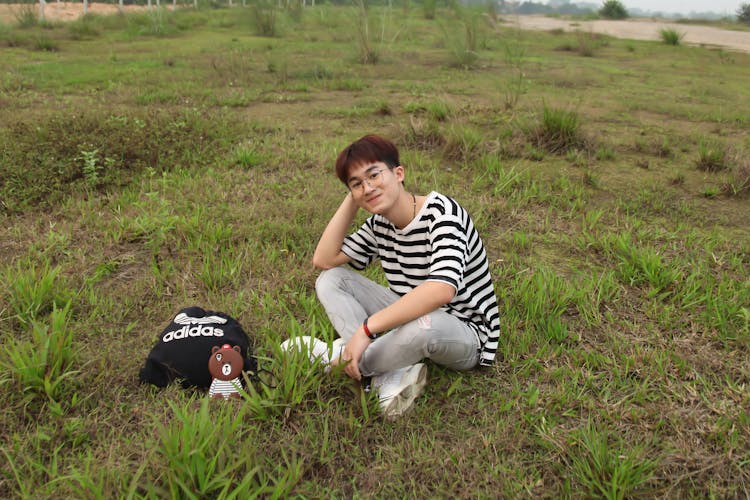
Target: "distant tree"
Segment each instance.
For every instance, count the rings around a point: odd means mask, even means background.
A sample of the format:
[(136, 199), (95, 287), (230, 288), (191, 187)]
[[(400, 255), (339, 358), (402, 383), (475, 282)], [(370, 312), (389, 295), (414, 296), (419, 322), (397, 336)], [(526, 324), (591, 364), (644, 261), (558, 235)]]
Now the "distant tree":
[(628, 13), (624, 5), (618, 0), (605, 0), (602, 7), (600, 8), (598, 13), (602, 17), (606, 19), (624, 19), (628, 17)]
[(746, 3), (745, 4), (741, 4), (737, 11), (737, 17), (739, 22), (750, 25), (750, 4)]

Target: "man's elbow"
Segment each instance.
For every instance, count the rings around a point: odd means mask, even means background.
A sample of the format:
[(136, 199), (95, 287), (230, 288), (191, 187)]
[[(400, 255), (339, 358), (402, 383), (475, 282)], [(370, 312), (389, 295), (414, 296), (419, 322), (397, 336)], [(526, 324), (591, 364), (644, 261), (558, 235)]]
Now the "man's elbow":
[(445, 305), (451, 302), (454, 298), (456, 294), (456, 289), (452, 286), (445, 283), (440, 283), (440, 290), (437, 296), (442, 304)]
[(326, 265), (326, 263), (316, 256), (313, 256), (312, 260), (312, 264), (314, 268), (321, 270), (325, 270), (330, 269), (330, 266)]

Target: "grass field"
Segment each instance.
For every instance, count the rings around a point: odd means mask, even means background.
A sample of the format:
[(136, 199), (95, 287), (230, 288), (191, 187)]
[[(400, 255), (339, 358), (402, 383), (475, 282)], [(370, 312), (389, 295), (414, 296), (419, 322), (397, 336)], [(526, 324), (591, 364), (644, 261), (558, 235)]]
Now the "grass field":
[[(523, 32), (497, 27), (490, 13), (411, 4), (391, 8), (325, 7), (280, 10), (274, 2), (233, 9), (166, 11), (38, 25), (30, 18), (0, 27), (0, 270), (0, 398), (0, 497), (68, 498), (469, 497), (737, 498), (750, 493), (750, 93), (750, 55), (725, 51), (606, 38), (589, 33)], [(375, 399), (359, 393), (344, 377), (330, 377), (301, 357), (281, 357), (277, 345), (291, 335), (310, 334), (332, 340), (334, 333), (315, 297), (311, 253), (328, 219), (345, 195), (331, 168), (338, 150), (370, 131), (392, 138), (402, 150), (408, 188), (424, 194), (434, 189), (456, 197), (472, 214), (488, 250), (502, 314), (502, 334), (497, 366), (460, 375), (430, 364), (428, 389), (410, 414), (394, 422), (379, 417)], [(259, 388), (240, 403), (208, 403), (205, 394), (140, 386), (136, 376), (158, 334), (179, 308), (194, 304), (235, 315), (250, 334), (263, 367), (278, 374), (276, 389)]]

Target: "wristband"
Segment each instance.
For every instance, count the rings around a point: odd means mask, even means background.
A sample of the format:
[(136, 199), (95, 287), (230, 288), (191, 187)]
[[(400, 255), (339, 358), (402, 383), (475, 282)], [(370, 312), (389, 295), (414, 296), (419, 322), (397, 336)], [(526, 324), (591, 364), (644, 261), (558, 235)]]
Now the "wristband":
[(377, 338), (377, 334), (371, 332), (367, 324), (369, 318), (370, 317), (366, 318), (365, 319), (362, 326), (363, 326), (364, 334), (365, 332), (366, 336), (372, 340), (374, 340)]

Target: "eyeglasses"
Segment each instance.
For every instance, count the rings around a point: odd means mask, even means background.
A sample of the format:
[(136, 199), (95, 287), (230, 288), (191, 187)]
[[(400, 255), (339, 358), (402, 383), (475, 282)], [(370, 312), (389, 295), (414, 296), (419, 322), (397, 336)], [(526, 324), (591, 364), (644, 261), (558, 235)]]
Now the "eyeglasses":
[(364, 192), (365, 183), (371, 188), (379, 187), (383, 181), (383, 172), (388, 169), (379, 169), (377, 170), (369, 171), (363, 179), (353, 179), (348, 184), (348, 188), (353, 192)]

